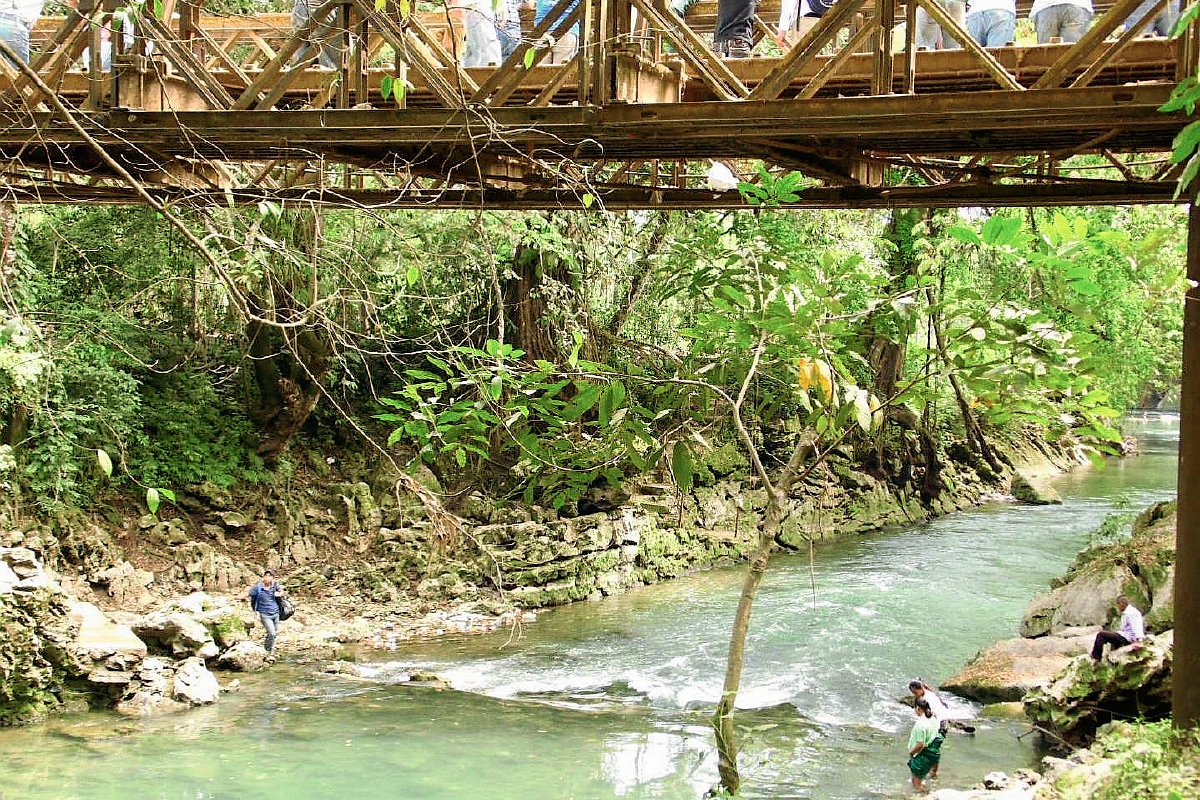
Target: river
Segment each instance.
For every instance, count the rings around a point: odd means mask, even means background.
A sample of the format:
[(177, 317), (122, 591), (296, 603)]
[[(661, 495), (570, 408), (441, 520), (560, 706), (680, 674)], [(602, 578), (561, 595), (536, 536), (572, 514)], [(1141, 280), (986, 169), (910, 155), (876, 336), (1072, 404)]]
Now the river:
[[(213, 707), (138, 723), (101, 714), (62, 718), (33, 728), (0, 731), (0, 800), (310, 800), (375, 796), (408, 800), (499, 799), (699, 798), (716, 783), (716, 760), (707, 718), (721, 686), (729, 629), (744, 571), (736, 568), (708, 571), (604, 600), (545, 612), (517, 633), (449, 639), (362, 655), (370, 677), (364, 680), (312, 674), (312, 667), (280, 664), (266, 675), (244, 677), (243, 688)], [(912, 712), (897, 701), (913, 676), (935, 683), (955, 672), (981, 648), (1014, 634), (1027, 601), (1064, 570), (1109, 513), (1135, 511), (1174, 494), (1178, 427), (1176, 418), (1151, 415), (1129, 420), (1126, 428), (1142, 442), (1143, 455), (1061, 477), (1054, 482), (1065, 504), (1043, 507), (996, 504), (909, 528), (819, 547), (811, 571), (807, 557), (777, 557), (756, 602), (739, 707), (745, 797), (825, 800), (906, 797), (908, 780), (903, 754)], [(1040, 754), (1020, 721), (981, 721), (974, 736), (952, 735), (945, 748), (939, 786), (965, 788), (989, 771), (1034, 766)], [(461, 692), (395, 685), (412, 668), (433, 669)], [(978, 707), (952, 698), (952, 706), (972, 716)]]

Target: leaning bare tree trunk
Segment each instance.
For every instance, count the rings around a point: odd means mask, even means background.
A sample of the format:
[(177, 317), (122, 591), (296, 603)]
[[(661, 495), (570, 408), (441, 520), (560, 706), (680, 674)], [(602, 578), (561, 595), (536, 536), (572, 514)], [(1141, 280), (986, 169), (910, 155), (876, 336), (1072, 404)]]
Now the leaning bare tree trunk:
[(737, 794), (740, 788), (740, 774), (737, 767), (738, 746), (733, 721), (733, 713), (744, 664), (746, 642), (754, 599), (769, 564), (777, 536), (780, 532), (785, 518), (788, 500), (787, 495), (777, 489), (768, 495), (768, 501), (754, 554), (751, 559), (743, 585), (732, 629), (724, 685), (713, 719), (718, 751), (718, 770), (722, 786), (731, 794)]
[(774, 484), (770, 479), (740, 413), (749, 385), (754, 378), (767, 341), (767, 334), (763, 333), (755, 350), (751, 365), (737, 398), (730, 403), (738, 438), (766, 492), (767, 501), (755, 551), (751, 559), (740, 597), (731, 634), (724, 684), (712, 721), (718, 752), (718, 770), (722, 786), (729, 794), (736, 794), (740, 787), (740, 776), (737, 766), (738, 745), (733, 722), (733, 715), (744, 664), (746, 642), (754, 599), (770, 561), (777, 537), (790, 510), (790, 490), (796, 480), (805, 478), (821, 460), (819, 456), (800, 475), (800, 466), (813, 455), (813, 442), (804, 436), (797, 442), (789, 460)]

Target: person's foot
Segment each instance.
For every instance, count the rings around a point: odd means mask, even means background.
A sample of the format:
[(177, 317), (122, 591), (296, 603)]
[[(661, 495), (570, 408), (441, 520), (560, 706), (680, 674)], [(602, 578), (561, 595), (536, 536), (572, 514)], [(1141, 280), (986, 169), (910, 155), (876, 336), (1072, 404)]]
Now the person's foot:
[(726, 50), (726, 57), (730, 59), (746, 59), (751, 57), (751, 51), (753, 47), (753, 43), (748, 39), (742, 37), (738, 37), (725, 42)]

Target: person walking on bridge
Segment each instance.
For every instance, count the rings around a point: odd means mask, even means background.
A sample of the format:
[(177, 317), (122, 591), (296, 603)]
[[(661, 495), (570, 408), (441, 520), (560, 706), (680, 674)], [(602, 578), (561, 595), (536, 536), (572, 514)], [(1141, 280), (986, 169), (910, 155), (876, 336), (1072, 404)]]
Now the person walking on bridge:
[[(1152, 35), (1162, 37), (1169, 36), (1178, 18), (1180, 7), (1179, 0), (1169, 0), (1166, 7), (1153, 19), (1148, 21), (1142, 26), (1141, 35)], [(1144, 0), (1125, 22), (1123, 28), (1127, 30), (1144, 17), (1157, 2), (1157, 0)]]
[(1065, 43), (1076, 43), (1088, 29), (1093, 16), (1092, 0), (1034, 0), (1030, 10), (1030, 17), (1034, 24), (1039, 45), (1050, 43), (1053, 38)]
[(749, 58), (753, 47), (752, 27), (755, 14), (756, 0), (718, 0), (717, 21), (714, 36), (714, 51), (727, 58), (736, 59)]
[(0, 0), (0, 38), (23, 61), (28, 63), (30, 59), (30, 38), (32, 30), (42, 12), (44, 0)]
[(1003, 47), (1015, 41), (1016, 15), (1016, 0), (970, 0), (966, 21), (966, 26), (973, 39), (981, 46), (987, 48)]

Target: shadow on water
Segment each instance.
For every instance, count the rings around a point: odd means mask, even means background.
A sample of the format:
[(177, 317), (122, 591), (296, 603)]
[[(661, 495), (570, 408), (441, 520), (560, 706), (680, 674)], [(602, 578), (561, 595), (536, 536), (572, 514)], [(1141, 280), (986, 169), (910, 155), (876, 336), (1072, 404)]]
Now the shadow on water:
[[(705, 572), (605, 600), (545, 612), (515, 640), (506, 633), (425, 643), (364, 657), (369, 680), (320, 675), (280, 665), (268, 675), (243, 677), (243, 689), (212, 708), (139, 723), (98, 715), (0, 734), (0, 800), (147, 798), (170, 800), (304, 800), (372, 794), (417, 800), (449, 798), (698, 798), (717, 781), (708, 717), (721, 688), (728, 629), (744, 573), (738, 568)], [(755, 609), (739, 712), (746, 797), (845, 800), (906, 796), (904, 748), (912, 712), (897, 701), (915, 675), (935, 683), (955, 672), (981, 648), (1015, 634), (1025, 604), (1067, 566), (1103, 517), (1173, 496), (1177, 427), (1173, 419), (1155, 416), (1133, 421), (1145, 455), (1063, 477), (1055, 483), (1065, 502), (1056, 508), (999, 504), (885, 534), (823, 545), (816, 554), (814, 593), (807, 559), (781, 556), (768, 574)], [(988, 771), (1032, 765), (1038, 756), (1020, 720), (981, 720), (974, 736), (955, 735), (947, 742), (940, 786), (970, 786)], [(461, 692), (395, 685), (416, 666), (442, 674)], [(956, 711), (974, 716), (977, 707), (952, 698)]]

